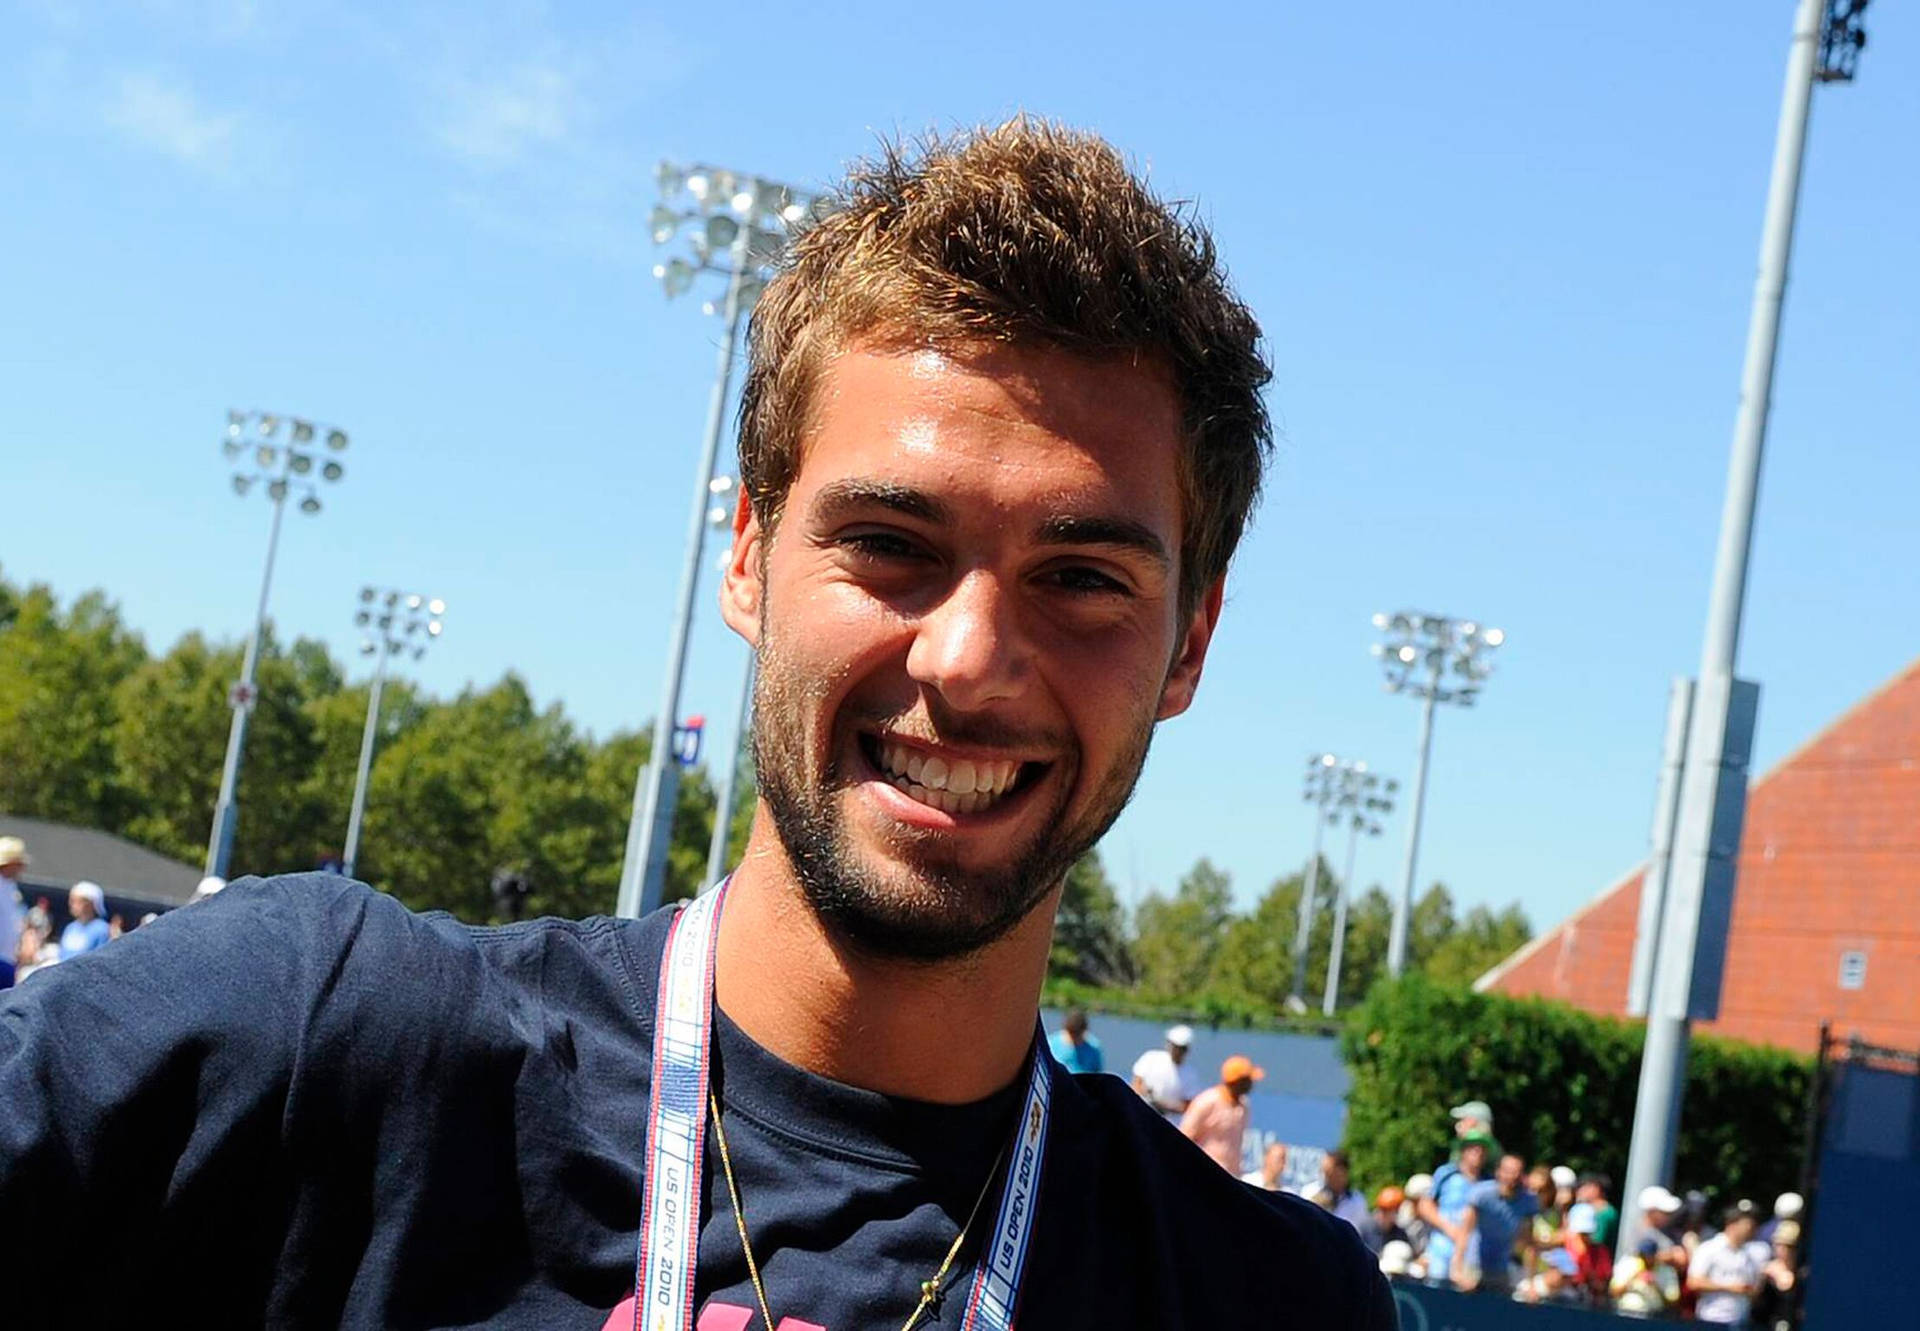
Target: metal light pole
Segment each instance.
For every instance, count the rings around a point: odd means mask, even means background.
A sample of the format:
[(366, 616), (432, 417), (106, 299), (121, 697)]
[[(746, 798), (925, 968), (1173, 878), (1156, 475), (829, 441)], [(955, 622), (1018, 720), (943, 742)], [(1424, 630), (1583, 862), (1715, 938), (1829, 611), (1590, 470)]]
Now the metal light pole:
[[(1372, 622), (1387, 638), (1370, 649), (1385, 669), (1388, 692), (1411, 694), (1423, 700), (1420, 744), (1401, 887), (1395, 905), (1387, 958), (1389, 975), (1398, 977), (1404, 969), (1432, 736), (1434, 710), (1438, 703), (1472, 706), (1493, 665), (1487, 654), (1505, 642), (1505, 633), (1472, 621), (1408, 610), (1394, 615), (1375, 614)], [(1446, 683), (1450, 675), (1458, 682)]]
[(1850, 81), (1865, 38), (1861, 23), (1865, 0), (1800, 0), (1796, 10), (1777, 135), (1700, 672), (1689, 701), (1677, 696), (1672, 712), (1683, 717), (1684, 743), (1657, 943), (1640, 939), (1640, 951), (1651, 949), (1651, 983), (1645, 994), (1647, 1025), (1624, 1197), (1673, 1176), (1691, 1021), (1716, 1016), (1746, 796), (1746, 771), (1757, 704), (1757, 686), (1734, 675), (1761, 465), (1813, 83)]
[[(686, 224), (692, 223), (693, 260), (675, 257), (654, 267), (669, 299), (688, 291), (703, 271), (725, 275), (724, 299), (702, 305), (707, 314), (721, 314), (724, 326), (700, 458), (680, 588), (670, 635), (667, 667), (648, 760), (638, 775), (615, 913), (628, 918), (647, 913), (663, 902), (667, 856), (679, 771), (672, 752), (715, 464), (721, 439), (739, 325), (764, 285), (764, 274), (785, 245), (788, 227), (809, 215), (813, 196), (767, 180), (707, 166), (681, 168), (662, 162), (657, 177), (663, 198), (650, 217), (654, 243), (665, 244)], [(691, 208), (673, 206), (682, 193), (694, 204)]]
[(354, 876), (387, 663), (391, 654), (411, 655), (417, 661), (429, 645), (441, 635), (446, 604), (440, 599), (363, 585), (354, 622), (365, 632), (360, 652), (376, 657), (342, 860), (344, 875)]
[(246, 496), (257, 483), (272, 505), (272, 520), (255, 620), (243, 654), (241, 677), (228, 694), (233, 713), (219, 791), (213, 815), (206, 864), (207, 875), (228, 878), (238, 818), (237, 790), (250, 715), (256, 696), (256, 671), (285, 503), (297, 490), (302, 493), (297, 507), (310, 516), (322, 510), (317, 481), (338, 482), (344, 475), (344, 465), (334, 456), (348, 447), (348, 436), (340, 429), (320, 426), (303, 419), (262, 412), (230, 410), (221, 450), (232, 467), (231, 483), (237, 495)]
[[(733, 748), (724, 768), (717, 793), (714, 826), (710, 839), (709, 854), (701, 891), (709, 890), (720, 882), (726, 873), (730, 831), (736, 795), (740, 739), (748, 733), (757, 661), (749, 650), (743, 672), (737, 706)], [(737, 484), (732, 477), (719, 476), (709, 484), (716, 501), (708, 515), (710, 525), (718, 532), (730, 528), (733, 512), (725, 500)], [(723, 573), (731, 557), (731, 551), (723, 549), (718, 564)]]
[(1314, 833), (1309, 864), (1300, 899), (1293, 950), (1292, 981), (1286, 1007), (1296, 1013), (1305, 1012), (1304, 989), (1312, 918), (1317, 894), (1323, 830), (1330, 818), (1328, 810), (1339, 794), (1342, 767), (1338, 758), (1329, 752), (1309, 756), (1304, 777), (1303, 801), (1314, 806)]
[(1348, 911), (1353, 885), (1358, 842), (1362, 834), (1378, 837), (1383, 829), (1379, 819), (1391, 813), (1393, 806), (1392, 796), (1397, 790), (1397, 782), (1380, 778), (1368, 770), (1364, 761), (1351, 764), (1350, 797), (1342, 802), (1348, 824), (1349, 840), (1344, 875), (1337, 886), (1335, 912), (1326, 979), (1323, 988), (1323, 1016), (1332, 1017), (1337, 1009)]

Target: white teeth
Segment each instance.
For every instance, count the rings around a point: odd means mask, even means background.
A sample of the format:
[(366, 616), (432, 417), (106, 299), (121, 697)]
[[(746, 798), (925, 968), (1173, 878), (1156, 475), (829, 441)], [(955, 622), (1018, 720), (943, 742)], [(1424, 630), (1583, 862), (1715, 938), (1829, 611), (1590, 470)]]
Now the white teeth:
[(1021, 766), (1016, 761), (951, 759), (927, 755), (906, 744), (881, 742), (877, 750), (886, 779), (916, 801), (949, 813), (968, 814), (988, 808), (1015, 783)]

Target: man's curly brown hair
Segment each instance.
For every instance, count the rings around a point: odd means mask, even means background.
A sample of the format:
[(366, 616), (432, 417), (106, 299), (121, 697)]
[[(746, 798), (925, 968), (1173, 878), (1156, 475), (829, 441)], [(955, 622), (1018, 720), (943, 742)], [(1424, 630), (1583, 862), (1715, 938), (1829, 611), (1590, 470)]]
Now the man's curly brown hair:
[(1272, 435), (1260, 391), (1270, 378), (1255, 319), (1229, 288), (1207, 231), (1179, 207), (1156, 200), (1110, 145), (1097, 137), (1021, 116), (996, 127), (923, 141), (912, 155), (895, 146), (853, 169), (827, 200), (824, 216), (796, 237), (753, 313), (739, 435), (742, 485), (764, 527), (773, 528), (798, 468), (813, 390), (831, 355), (858, 342), (911, 348), (1003, 344), (1056, 348), (1097, 359), (1128, 358), (1169, 372), (1183, 410), (1181, 605), (1189, 613), (1203, 591), (1225, 573), (1259, 489)]

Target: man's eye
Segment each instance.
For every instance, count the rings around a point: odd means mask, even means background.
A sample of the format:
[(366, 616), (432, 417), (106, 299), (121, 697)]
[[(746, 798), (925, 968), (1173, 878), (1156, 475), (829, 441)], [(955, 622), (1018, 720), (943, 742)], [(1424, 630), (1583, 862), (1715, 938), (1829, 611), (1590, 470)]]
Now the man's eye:
[(1047, 576), (1055, 585), (1069, 592), (1080, 594), (1095, 594), (1126, 595), (1129, 589), (1119, 580), (1097, 569), (1083, 566), (1068, 566), (1050, 571)]
[(841, 536), (836, 542), (841, 548), (863, 558), (879, 560), (893, 560), (913, 557), (917, 552), (916, 547), (906, 538), (896, 534), (883, 532), (862, 532)]

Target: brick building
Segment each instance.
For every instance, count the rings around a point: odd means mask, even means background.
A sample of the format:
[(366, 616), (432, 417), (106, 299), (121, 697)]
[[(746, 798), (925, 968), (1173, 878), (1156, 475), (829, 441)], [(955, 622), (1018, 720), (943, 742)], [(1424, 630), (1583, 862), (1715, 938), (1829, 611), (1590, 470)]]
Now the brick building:
[[(1915, 662), (1750, 786), (1719, 1017), (1699, 1030), (1812, 1053), (1821, 1023), (1878, 1044), (1920, 1049), (1920, 661)], [(1559, 999), (1596, 1013), (1624, 1014), (1644, 864), (1613, 884), (1561, 925), (1530, 943), (1477, 981), (1478, 990)]]

